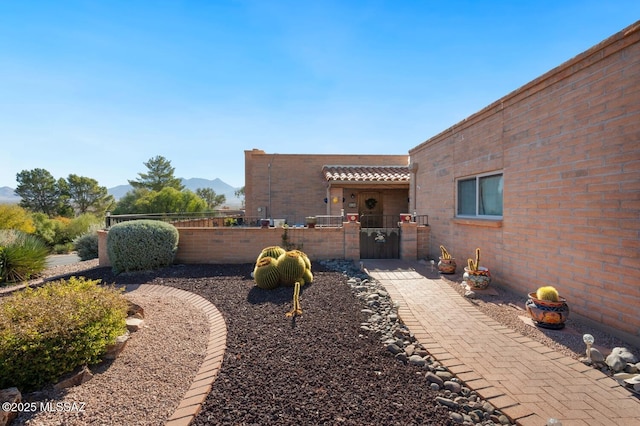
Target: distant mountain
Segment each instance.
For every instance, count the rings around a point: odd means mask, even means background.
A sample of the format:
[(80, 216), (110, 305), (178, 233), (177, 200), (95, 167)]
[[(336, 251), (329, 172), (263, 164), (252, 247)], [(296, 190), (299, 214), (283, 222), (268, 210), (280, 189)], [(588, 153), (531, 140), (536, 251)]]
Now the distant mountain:
[(15, 195), (14, 190), (13, 188), (8, 187), (4, 186), (6, 187), (0, 187), (0, 204), (8, 204), (19, 203), (21, 199), (19, 196)]
[(110, 188), (108, 188), (108, 194), (112, 195), (116, 200), (118, 200), (123, 197), (126, 193), (132, 189), (131, 185), (126, 184), (128, 185), (120, 185)]
[[(186, 189), (189, 189), (195, 192), (198, 188), (211, 188), (218, 195), (225, 195), (226, 199), (225, 206), (231, 208), (241, 208), (241, 199), (235, 196), (235, 191), (240, 188), (235, 188), (219, 179), (210, 180), (199, 178), (193, 178), (187, 179), (181, 178), (182, 182)], [(20, 197), (14, 194), (14, 188), (6, 187), (0, 187), (0, 203), (20, 203)], [(120, 185), (107, 189), (108, 193), (118, 200), (133, 188), (128, 185)]]

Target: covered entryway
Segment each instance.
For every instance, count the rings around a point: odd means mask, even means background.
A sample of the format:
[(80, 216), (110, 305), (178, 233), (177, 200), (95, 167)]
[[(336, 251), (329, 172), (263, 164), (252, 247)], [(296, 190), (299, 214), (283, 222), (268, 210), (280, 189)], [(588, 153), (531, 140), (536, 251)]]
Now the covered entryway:
[(328, 184), (327, 189), (327, 199), (332, 201), (328, 207), (328, 214), (340, 214), (344, 215), (357, 214), (361, 226), (360, 239), (360, 259), (398, 259), (400, 255), (400, 229), (398, 224), (400, 215), (409, 211), (409, 189), (410, 173), (407, 166), (371, 166), (325, 165), (323, 169), (323, 174)]

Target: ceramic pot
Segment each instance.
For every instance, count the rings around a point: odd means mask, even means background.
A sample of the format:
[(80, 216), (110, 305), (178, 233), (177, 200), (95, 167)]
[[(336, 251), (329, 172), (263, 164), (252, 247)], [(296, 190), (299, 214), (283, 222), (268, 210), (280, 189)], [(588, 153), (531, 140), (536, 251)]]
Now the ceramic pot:
[(307, 227), (310, 228), (315, 228), (315, 227), (317, 223), (317, 218), (315, 217), (306, 217), (305, 219)]
[(526, 310), (536, 325), (544, 328), (555, 329), (559, 329), (563, 328), (569, 315), (569, 307), (564, 298), (560, 297), (558, 302), (554, 302), (546, 300), (538, 299), (536, 296), (536, 292), (528, 293), (528, 299), (525, 305)]
[(491, 281), (491, 277), (489, 269), (485, 267), (480, 266), (477, 271), (471, 270), (467, 267), (464, 268), (465, 273), (463, 274), (463, 278), (467, 283), (471, 289), (481, 290), (486, 289), (489, 285)]
[(438, 269), (440, 273), (447, 274), (454, 274), (457, 266), (454, 258), (446, 259), (445, 259), (441, 257), (439, 259), (438, 265)]

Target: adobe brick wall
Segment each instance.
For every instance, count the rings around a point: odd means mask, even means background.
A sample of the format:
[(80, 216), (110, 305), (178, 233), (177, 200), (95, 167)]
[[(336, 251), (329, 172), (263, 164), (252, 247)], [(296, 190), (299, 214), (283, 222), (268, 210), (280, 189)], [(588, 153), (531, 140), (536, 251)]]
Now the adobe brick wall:
[[(179, 244), (175, 262), (187, 264), (228, 264), (253, 263), (263, 248), (276, 245), (283, 246), (283, 238), (284, 228), (271, 227), (267, 229), (248, 227), (178, 227), (179, 237)], [(310, 260), (337, 259), (344, 259), (356, 261), (360, 260), (360, 222), (345, 222), (342, 227), (306, 228), (288, 228), (287, 233), (288, 242), (306, 253)], [(415, 223), (402, 224), (403, 237), (401, 241), (403, 245), (401, 258), (408, 260), (417, 260), (418, 243), (428, 237), (429, 227), (419, 226)], [(108, 231), (98, 230), (99, 266), (106, 267), (111, 266), (107, 251), (107, 239)]]
[[(640, 334), (640, 134), (640, 26), (638, 22), (483, 109), (411, 150), (410, 155), (417, 168), (410, 192), (415, 194), (417, 214), (428, 214), (431, 233), (428, 251), (430, 257), (437, 259), (440, 244), (444, 244), (453, 256), (462, 261), (473, 255), (476, 246), (482, 249), (481, 264), (490, 268), (496, 283), (509, 287), (524, 295), (542, 285), (554, 285), (567, 300), (573, 312), (638, 338)], [(479, 173), (499, 170), (504, 172), (504, 214), (501, 222), (455, 220), (455, 179)]]
[[(263, 248), (276, 245), (283, 246), (283, 238), (284, 228), (271, 227), (267, 229), (247, 227), (220, 227), (198, 228), (188, 227), (184, 228), (178, 227), (179, 235), (179, 244), (175, 262), (187, 264), (230, 264), (253, 263)], [(288, 242), (303, 250), (311, 260), (338, 259), (359, 260), (360, 246), (360, 223), (344, 223), (342, 227), (311, 228), (291, 228), (287, 230)], [(97, 232), (99, 237), (99, 266), (110, 266), (107, 250), (107, 231), (101, 230)]]
[[(268, 229), (254, 228), (222, 228), (178, 228), (180, 235), (179, 247), (176, 256), (176, 262), (189, 264), (202, 263), (224, 264), (253, 263), (263, 248), (276, 245), (282, 247), (282, 236), (285, 229), (273, 227)], [(287, 232), (289, 243), (294, 244), (307, 254), (310, 260), (329, 259), (345, 259), (344, 228), (334, 228), (289, 228)]]
[[(245, 151), (245, 199), (246, 215), (250, 217), (264, 214), (264, 217), (277, 218), (293, 217), (300, 218), (322, 214), (339, 214), (342, 208), (348, 209), (348, 200), (335, 205), (323, 202), (325, 198), (331, 199), (335, 194), (340, 198), (345, 196), (340, 188), (332, 188), (332, 194), (327, 191), (328, 184), (322, 173), (322, 166), (327, 165), (365, 165), (408, 166), (408, 155), (344, 155), (270, 154), (258, 149)], [(271, 205), (271, 211), (257, 212), (258, 207), (264, 207), (268, 210)], [(385, 214), (395, 214), (396, 212), (385, 212)]]

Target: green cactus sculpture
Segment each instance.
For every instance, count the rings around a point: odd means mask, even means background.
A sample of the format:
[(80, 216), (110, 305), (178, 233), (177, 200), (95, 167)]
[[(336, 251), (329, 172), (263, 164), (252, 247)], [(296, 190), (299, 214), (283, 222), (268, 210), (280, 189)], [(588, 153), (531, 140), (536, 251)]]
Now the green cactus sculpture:
[(294, 249), (296, 250), (290, 250), (293, 251), (298, 252), (303, 259), (305, 263), (305, 267), (308, 269), (311, 269), (311, 264), (310, 260), (306, 254), (300, 250)]
[(300, 251), (296, 250), (292, 250), (284, 253), (278, 259), (278, 269), (280, 273), (280, 281), (282, 285), (289, 286), (293, 286), (297, 281), (301, 281), (306, 269), (306, 265), (303, 257)]
[(448, 260), (452, 258), (448, 251), (447, 250), (443, 245), (440, 245), (441, 254), (441, 258), (444, 259)]
[(271, 257), (275, 259), (278, 259), (281, 255), (285, 253), (286, 251), (285, 249), (279, 246), (271, 246), (264, 248), (259, 255), (257, 259), (257, 261), (264, 257)]
[(287, 317), (291, 317), (295, 318), (298, 315), (302, 315), (302, 309), (300, 303), (299, 297), (301, 284), (299, 280), (294, 283), (293, 305), (293, 309), (284, 314)]
[(468, 259), (468, 268), (470, 271), (477, 272), (479, 267), (480, 261), (480, 248), (476, 248), (475, 254), (476, 254), (475, 258), (475, 262), (473, 259)]
[(304, 272), (302, 278), (303, 279), (305, 284), (309, 284), (313, 282), (313, 275), (310, 269), (308, 267)]
[(545, 300), (553, 302), (559, 302), (560, 299), (558, 291), (552, 286), (542, 286), (537, 289), (536, 294), (536, 298), (540, 300)]
[(254, 279), (257, 287), (264, 289), (275, 289), (280, 283), (280, 273), (277, 259), (268, 256), (260, 259), (257, 263), (254, 270)]

